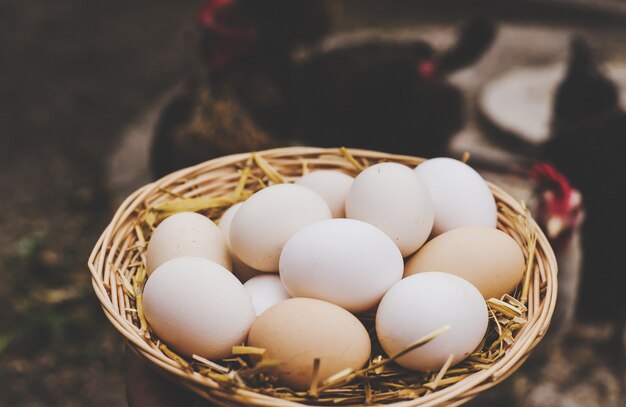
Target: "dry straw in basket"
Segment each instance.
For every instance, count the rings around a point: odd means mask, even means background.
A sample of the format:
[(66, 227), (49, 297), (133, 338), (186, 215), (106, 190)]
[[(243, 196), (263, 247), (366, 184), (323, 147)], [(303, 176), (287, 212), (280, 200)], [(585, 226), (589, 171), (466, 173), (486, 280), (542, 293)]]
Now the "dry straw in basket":
[[(384, 404), (400, 407), (419, 406), (460, 405), (511, 375), (526, 359), (547, 331), (556, 301), (557, 271), (556, 260), (547, 240), (528, 212), (527, 208), (495, 185), (489, 184), (498, 204), (498, 227), (514, 238), (523, 249), (527, 264), (524, 279), (514, 294), (487, 300), (491, 318), (490, 327), (481, 347), (463, 362), (451, 368), (446, 364), (441, 371), (427, 374), (407, 371), (391, 362), (402, 354), (427, 342), (449, 328), (444, 327), (419, 340), (403, 351), (390, 357), (375, 350), (368, 365), (359, 371), (342, 371), (320, 383), (314, 380), (309, 391), (298, 392), (276, 385), (272, 378), (272, 371), (280, 361), (273, 360), (263, 349), (241, 346), (234, 347), (232, 358), (212, 362), (199, 356), (188, 359), (178, 355), (155, 337), (143, 316), (142, 289), (146, 278), (145, 248), (154, 227), (164, 218), (179, 211), (201, 212), (217, 222), (227, 208), (268, 185), (290, 181), (309, 171), (317, 169), (334, 169), (354, 175), (371, 164), (387, 160), (413, 166), (422, 162), (421, 158), (361, 150), (291, 147), (222, 157), (171, 174), (138, 190), (125, 200), (98, 241), (89, 259), (93, 286), (107, 317), (134, 350), (166, 374), (217, 405), (297, 406), (306, 405), (363, 405)], [(373, 315), (366, 315), (361, 318), (367, 327), (373, 327)], [(314, 373), (319, 369), (319, 360), (314, 360)]]

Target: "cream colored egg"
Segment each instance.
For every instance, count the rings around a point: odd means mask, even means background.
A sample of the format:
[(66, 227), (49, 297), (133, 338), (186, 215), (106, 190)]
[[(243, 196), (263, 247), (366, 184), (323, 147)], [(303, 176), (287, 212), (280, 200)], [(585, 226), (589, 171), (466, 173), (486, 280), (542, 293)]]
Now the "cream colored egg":
[(453, 355), (452, 365), (459, 363), (474, 351), (482, 341), (488, 326), (488, 312), (486, 304), (480, 292), (468, 282), (451, 274), (435, 272), (427, 272), (408, 277), (400, 281), (387, 292), (379, 305), (376, 316), (376, 331), (380, 344), (388, 355), (392, 355), (402, 350), (414, 342), (439, 329), (447, 326), (451, 329), (437, 337), (430, 342), (412, 351), (396, 360), (398, 364), (412, 370), (434, 372), (441, 369), (450, 355)]
[(468, 281), (478, 288), (485, 298), (498, 298), (507, 293), (511, 293), (521, 281), (525, 268), (525, 260), (522, 250), (514, 239), (502, 231), (492, 228), (467, 227), (452, 230), (436, 237), (423, 246), (407, 263), (405, 267), (405, 276), (430, 271), (440, 271), (456, 275)]
[(346, 198), (346, 211), (347, 217), (364, 221), (377, 227), (387, 234), (397, 245), (405, 257), (415, 252), (427, 240), (432, 228), (434, 216), (432, 201), (427, 186), (409, 167), (395, 163), (380, 163), (363, 170), (355, 179)]
[(284, 245), (291, 236), (300, 229), (317, 221), (331, 218), (331, 212), (323, 198), (313, 191), (305, 187), (291, 184), (278, 184), (266, 188), (259, 191), (246, 200), (234, 215), (230, 228), (230, 242), (233, 253), (246, 264), (255, 269), (266, 272), (277, 272), (280, 254)]
[(221, 359), (231, 355), (232, 346), (242, 344), (245, 340), (250, 327), (256, 316), (251, 298), (243, 286), (234, 275), (217, 263), (203, 258), (193, 257), (179, 257), (163, 264), (157, 268), (145, 285), (143, 293), (143, 303), (145, 316), (150, 326), (157, 336), (176, 351), (188, 356), (195, 354), (211, 359)]
[(147, 272), (149, 277), (154, 270), (162, 264), (177, 257), (190, 256), (200, 257), (215, 261), (231, 271), (232, 266), (228, 248), (218, 227), (211, 220), (204, 216), (193, 212), (182, 212), (170, 216), (164, 220), (155, 228), (149, 242), (146, 255), (147, 259)]
[(264, 348), (268, 351), (269, 357), (281, 361), (278, 370), (280, 383), (298, 390), (308, 389), (311, 384), (314, 358), (320, 358), (319, 380), (321, 381), (346, 368), (359, 369), (368, 361), (371, 350), (370, 338), (364, 326), (354, 315), (336, 305), (315, 299), (303, 298), (293, 298), (281, 302), (268, 309), (256, 319), (251, 328), (248, 339), (248, 345)]
[(304, 186), (313, 190), (325, 199), (331, 211), (333, 218), (341, 218), (345, 217), (345, 200), (354, 178), (342, 172), (330, 170), (318, 170), (309, 173), (294, 181), (295, 184)]
[(219, 222), (218, 226), (221, 231), (225, 241), (229, 249), (232, 261), (232, 273), (243, 283), (256, 276), (263, 273), (247, 265), (236, 256), (232, 252), (230, 248), (230, 225), (235, 214), (243, 203), (241, 202), (232, 206), (224, 212)]
[(274, 274), (263, 273), (248, 280), (244, 285), (244, 287), (248, 292), (251, 297), (257, 315), (259, 315), (272, 306), (291, 297), (286, 291), (278, 275)]
[(314, 223), (300, 230), (290, 238), (284, 248), (280, 258), (280, 277), (286, 289), (292, 296), (315, 298), (333, 303), (355, 313), (362, 312), (376, 306), (387, 290), (402, 278), (404, 265), (403, 258), (400, 251), (391, 238), (379, 229), (365, 222), (352, 219), (330, 219)]
[(441, 157), (428, 160), (420, 164), (415, 170), (420, 177), (425, 181), (432, 197), (435, 214), (434, 218), (433, 235), (437, 235), (456, 228), (474, 226), (495, 228), (497, 221), (497, 211), (494, 197), (482, 177), (470, 166), (460, 161), (449, 158)]

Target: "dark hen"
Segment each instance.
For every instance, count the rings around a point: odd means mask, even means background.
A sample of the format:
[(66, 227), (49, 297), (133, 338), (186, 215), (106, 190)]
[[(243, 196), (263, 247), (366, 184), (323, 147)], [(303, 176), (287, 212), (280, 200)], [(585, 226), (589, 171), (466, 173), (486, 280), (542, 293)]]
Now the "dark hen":
[(446, 80), (446, 75), (472, 63), (480, 57), (492, 42), (495, 32), (493, 25), (479, 20), (469, 24), (460, 32), (458, 42), (450, 49), (438, 55), (428, 43), (421, 41), (409, 43), (372, 42), (338, 49), (316, 56), (300, 66), (295, 75), (294, 90), (291, 100), (296, 107), (298, 118), (297, 137), (304, 143), (325, 146), (337, 146), (344, 145), (400, 153), (430, 156), (443, 154), (452, 135), (461, 127), (463, 120), (463, 94)]
[(626, 144), (626, 115), (619, 106), (617, 87), (605, 76), (594, 62), (587, 46), (581, 39), (575, 39), (572, 43), (569, 65), (566, 76), (559, 86), (555, 96), (553, 122), (553, 137), (546, 147), (546, 157), (565, 173), (575, 187), (581, 191), (586, 206), (586, 220), (583, 226), (583, 268), (578, 315), (585, 319), (618, 321), (623, 328), (626, 297), (623, 292), (624, 282), (624, 261), (621, 256), (626, 243), (624, 232), (626, 225), (622, 199), (626, 183), (626, 161), (624, 155)]
[(291, 129), (289, 106), (285, 92), (292, 70), (291, 55), (295, 47), (316, 40), (328, 30), (329, 20), (326, 3), (315, 0), (269, 0), (265, 1), (245, 0), (207, 0), (197, 16), (199, 54), (207, 71), (186, 84), (178, 96), (164, 109), (156, 126), (151, 153), (151, 164), (153, 175), (159, 177), (177, 169), (223, 155), (271, 147), (278, 144), (267, 135), (287, 134)]

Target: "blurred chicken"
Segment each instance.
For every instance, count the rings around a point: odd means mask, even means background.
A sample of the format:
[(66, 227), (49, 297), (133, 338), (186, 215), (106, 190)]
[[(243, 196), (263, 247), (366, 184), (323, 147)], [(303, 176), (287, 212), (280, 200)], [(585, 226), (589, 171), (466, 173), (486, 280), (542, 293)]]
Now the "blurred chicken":
[(596, 65), (586, 44), (580, 38), (572, 41), (569, 65), (566, 76), (558, 88), (555, 97), (553, 116), (553, 136), (546, 148), (546, 159), (550, 161), (566, 175), (574, 187), (580, 190), (585, 201), (586, 219), (583, 228), (583, 268), (578, 315), (585, 320), (607, 320), (615, 322), (617, 347), (623, 350), (623, 338), (626, 309), (626, 296), (624, 292), (624, 261), (621, 257), (626, 243), (626, 218), (621, 200), (626, 182), (626, 161), (623, 156), (626, 149), (626, 115), (619, 106), (618, 89), (601, 71)]
[(581, 194), (576, 190), (572, 189), (567, 179), (548, 164), (538, 164), (531, 170), (531, 175), (536, 184), (535, 197), (535, 203), (533, 209), (533, 216), (548, 238), (555, 252), (559, 269), (557, 301), (556, 307), (548, 335), (549, 343), (555, 343), (562, 339), (572, 325), (574, 319), (582, 266), (582, 256), (580, 228), (583, 222), (584, 214)]
[(207, 70), (196, 79), (188, 82), (180, 94), (163, 111), (156, 128), (151, 154), (151, 165), (154, 176), (159, 177), (177, 169), (218, 156), (280, 145), (267, 135), (288, 134), (292, 127), (290, 109), (286, 93), (293, 69), (292, 54), (296, 47), (314, 42), (327, 32), (329, 25), (329, 5), (326, 1), (310, 0), (293, 1), (289, 0), (207, 0), (197, 17), (199, 54)]
[(491, 44), (495, 35), (494, 25), (483, 21), (473, 21), (465, 26), (458, 35), (458, 40), (450, 49), (437, 53), (429, 43), (422, 41), (404, 43), (377, 41), (343, 47), (315, 56), (298, 67), (292, 100), (297, 109), (298, 127), (295, 132), (303, 143), (332, 147), (340, 145), (365, 148), (397, 153), (411, 153), (426, 156), (442, 155), (446, 150), (450, 137), (461, 128), (464, 117), (463, 94), (447, 81), (447, 75), (475, 62)]
[[(474, 22), (465, 27), (454, 46), (438, 55), (426, 41), (406, 43), (372, 42), (320, 53), (296, 63), (292, 55), (298, 47), (314, 44), (328, 32), (331, 18), (331, 2), (308, 0), (295, 2), (288, 0), (208, 0), (198, 19), (200, 30), (199, 50), (209, 72), (193, 84), (163, 112), (153, 143), (152, 164), (154, 175), (160, 176), (180, 167), (225, 154), (294, 143), (323, 146), (349, 146), (425, 155), (442, 154), (451, 135), (460, 128), (463, 117), (463, 100), (461, 92), (446, 81), (446, 75), (476, 61), (492, 42), (495, 31), (493, 25), (483, 22)], [(220, 118), (228, 108), (227, 116), (233, 119), (224, 120)]]

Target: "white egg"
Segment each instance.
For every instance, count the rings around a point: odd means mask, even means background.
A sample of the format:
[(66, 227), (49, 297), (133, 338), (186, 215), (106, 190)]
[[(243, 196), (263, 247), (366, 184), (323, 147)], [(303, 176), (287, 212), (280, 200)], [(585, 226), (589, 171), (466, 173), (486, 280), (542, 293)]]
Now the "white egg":
[(230, 252), (232, 260), (232, 273), (243, 283), (244, 283), (253, 277), (262, 273), (247, 265), (236, 256), (232, 252), (230, 248), (230, 225), (235, 214), (243, 203), (241, 202), (232, 206), (224, 212), (219, 222), (218, 226), (221, 231)]
[(354, 178), (342, 172), (330, 170), (318, 170), (309, 173), (294, 181), (295, 184), (304, 186), (311, 189), (324, 198), (328, 205), (334, 218), (341, 218), (345, 217), (345, 200)]
[(285, 290), (279, 276), (274, 274), (266, 274), (256, 276), (248, 280), (244, 285), (244, 287), (248, 292), (251, 297), (257, 316), (264, 312), (269, 307), (289, 298), (291, 297)]
[(239, 202), (226, 210), (223, 214), (219, 221), (218, 226), (222, 233), (225, 241), (230, 248), (229, 234), (230, 236), (230, 227), (232, 220), (238, 209), (242, 206), (243, 202)]
[(157, 336), (176, 351), (189, 356), (195, 354), (211, 359), (221, 359), (231, 355), (232, 346), (241, 344), (245, 341), (248, 331), (256, 316), (250, 295), (233, 274), (215, 262), (203, 258), (193, 257), (181, 257), (169, 261), (161, 265), (148, 280), (143, 290), (143, 303), (145, 316), (150, 326)]
[(283, 247), (289, 238), (300, 229), (317, 221), (331, 218), (331, 212), (323, 198), (313, 191), (305, 187), (291, 184), (278, 184), (260, 190), (245, 201), (235, 214), (230, 227), (230, 242), (233, 253), (246, 264), (255, 269), (266, 272), (278, 272), (279, 257)]
[(457, 364), (473, 352), (480, 344), (486, 332), (488, 324), (488, 310), (482, 295), (473, 285), (459, 277), (450, 274), (438, 272), (426, 272), (407, 277), (396, 284), (386, 293), (379, 306), (376, 316), (376, 329), (379, 342), (388, 355), (395, 354), (414, 342), (440, 328), (448, 325), (452, 328), (425, 345), (414, 350), (396, 360), (398, 364), (412, 370), (421, 371), (437, 371), (441, 369), (450, 355), (454, 356), (452, 364)]
[(484, 179), (472, 168), (466, 164), (454, 159), (442, 157), (428, 160), (417, 166), (415, 170), (426, 183), (433, 200), (435, 215), (433, 230), (433, 235), (437, 235), (456, 228), (472, 226), (481, 227), (496, 227), (497, 219), (497, 210), (495, 200)]
[(202, 257), (216, 262), (230, 270), (232, 266), (228, 248), (220, 230), (211, 220), (204, 216), (193, 212), (180, 212), (166, 218), (156, 227), (149, 241), (146, 255), (147, 261), (147, 272), (149, 277), (155, 269), (165, 262), (178, 257), (189, 256)]
[(413, 253), (425, 243), (432, 229), (434, 215), (432, 201), (427, 186), (409, 167), (395, 163), (380, 163), (363, 170), (355, 179), (346, 198), (346, 211), (347, 217), (364, 221), (377, 227), (387, 234), (398, 246), (405, 257)]
[(376, 306), (387, 290), (402, 278), (403, 270), (403, 259), (399, 249), (385, 233), (368, 223), (351, 219), (332, 219), (318, 222), (301, 229), (289, 239), (283, 250), (280, 260), (280, 277), (288, 293), (295, 297), (306, 297), (319, 299), (336, 304), (352, 312), (362, 312)]

